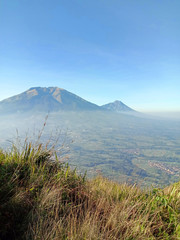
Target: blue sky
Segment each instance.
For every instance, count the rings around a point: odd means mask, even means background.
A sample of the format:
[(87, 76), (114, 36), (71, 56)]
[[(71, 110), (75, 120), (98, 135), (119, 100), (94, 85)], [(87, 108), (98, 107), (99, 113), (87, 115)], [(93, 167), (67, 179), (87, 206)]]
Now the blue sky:
[(180, 111), (180, 0), (75, 0), (0, 0), (0, 100), (22, 92), (31, 87), (40, 86), (57, 86), (63, 88), (99, 105), (119, 99), (131, 107), (141, 111)]

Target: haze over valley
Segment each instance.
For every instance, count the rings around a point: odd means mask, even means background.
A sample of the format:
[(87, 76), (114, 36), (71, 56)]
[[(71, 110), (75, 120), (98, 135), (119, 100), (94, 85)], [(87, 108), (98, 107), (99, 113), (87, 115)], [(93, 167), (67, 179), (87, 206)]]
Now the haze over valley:
[(0, 134), (0, 146), (6, 148), (12, 147), (12, 143), (22, 144), (27, 135), (29, 140), (35, 142), (42, 128), (43, 128), (42, 135), (40, 140), (45, 144), (50, 140), (50, 146), (57, 140), (56, 149), (63, 161), (68, 161), (72, 168), (76, 167), (78, 171), (83, 172), (87, 171), (87, 175), (91, 177), (99, 174), (119, 182), (123, 182), (136, 183), (142, 186), (148, 186), (152, 184), (161, 187), (170, 183), (178, 180), (180, 175), (180, 154), (179, 150), (180, 140), (180, 123), (179, 119), (174, 119), (158, 118), (135, 111), (120, 101), (115, 102), (101, 107), (91, 103), (72, 93), (60, 88), (39, 88), (32, 88), (18, 95), (4, 100), (0, 102), (1, 117)]

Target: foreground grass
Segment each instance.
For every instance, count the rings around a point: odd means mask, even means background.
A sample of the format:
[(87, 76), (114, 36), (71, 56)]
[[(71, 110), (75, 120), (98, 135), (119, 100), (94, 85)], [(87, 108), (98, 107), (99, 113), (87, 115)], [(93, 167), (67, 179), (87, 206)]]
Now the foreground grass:
[(84, 176), (77, 175), (75, 171), (71, 171), (67, 165), (62, 163), (57, 159), (52, 161), (53, 150), (44, 149), (41, 144), (32, 147), (30, 143), (25, 143), (24, 150), (20, 151), (14, 147), (11, 152), (6, 152), (0, 151), (0, 240), (9, 239), (48, 240), (55, 239), (78, 240), (93, 239), (91, 240), (122, 239), (130, 240), (137, 239), (180, 239), (180, 183), (175, 184), (163, 190), (159, 189), (143, 190), (135, 186), (129, 186), (125, 184), (119, 185), (101, 177), (96, 178), (92, 180), (86, 180)]

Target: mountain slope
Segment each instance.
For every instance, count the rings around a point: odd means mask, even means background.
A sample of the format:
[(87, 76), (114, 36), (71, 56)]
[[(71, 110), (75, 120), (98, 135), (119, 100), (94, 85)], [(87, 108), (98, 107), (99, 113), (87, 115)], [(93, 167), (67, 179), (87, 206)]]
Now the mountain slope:
[(98, 106), (83, 99), (72, 93), (60, 88), (55, 87), (51, 87), (47, 88), (35, 87), (37, 88), (31, 88), (28, 90), (18, 95), (11, 97), (0, 102), (0, 110), (1, 112), (10, 113), (14, 112), (37, 111), (47, 111), (70, 110), (74, 111), (79, 110), (100, 110), (102, 109)]
[(120, 101), (117, 100), (111, 103), (106, 104), (101, 106), (102, 108), (108, 110), (118, 112), (134, 112), (136, 111), (132, 109)]

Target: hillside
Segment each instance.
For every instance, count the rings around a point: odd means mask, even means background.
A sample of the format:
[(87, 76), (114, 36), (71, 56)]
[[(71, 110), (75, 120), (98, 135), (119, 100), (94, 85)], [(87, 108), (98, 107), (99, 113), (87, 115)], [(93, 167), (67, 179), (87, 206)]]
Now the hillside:
[(57, 157), (52, 148), (42, 147), (42, 144), (33, 145), (25, 141), (24, 148), (21, 152), (14, 146), (11, 152), (0, 151), (0, 216), (1, 220), (0, 229), (0, 239), (3, 240), (11, 239), (18, 240), (26, 239), (31, 240), (76, 239), (81, 240), (100, 239), (120, 239), (124, 240), (131, 239), (180, 239), (180, 183), (177, 183), (163, 190), (159, 189), (141, 190), (134, 185), (120, 184), (115, 183), (101, 177), (89, 180), (73, 171)]

